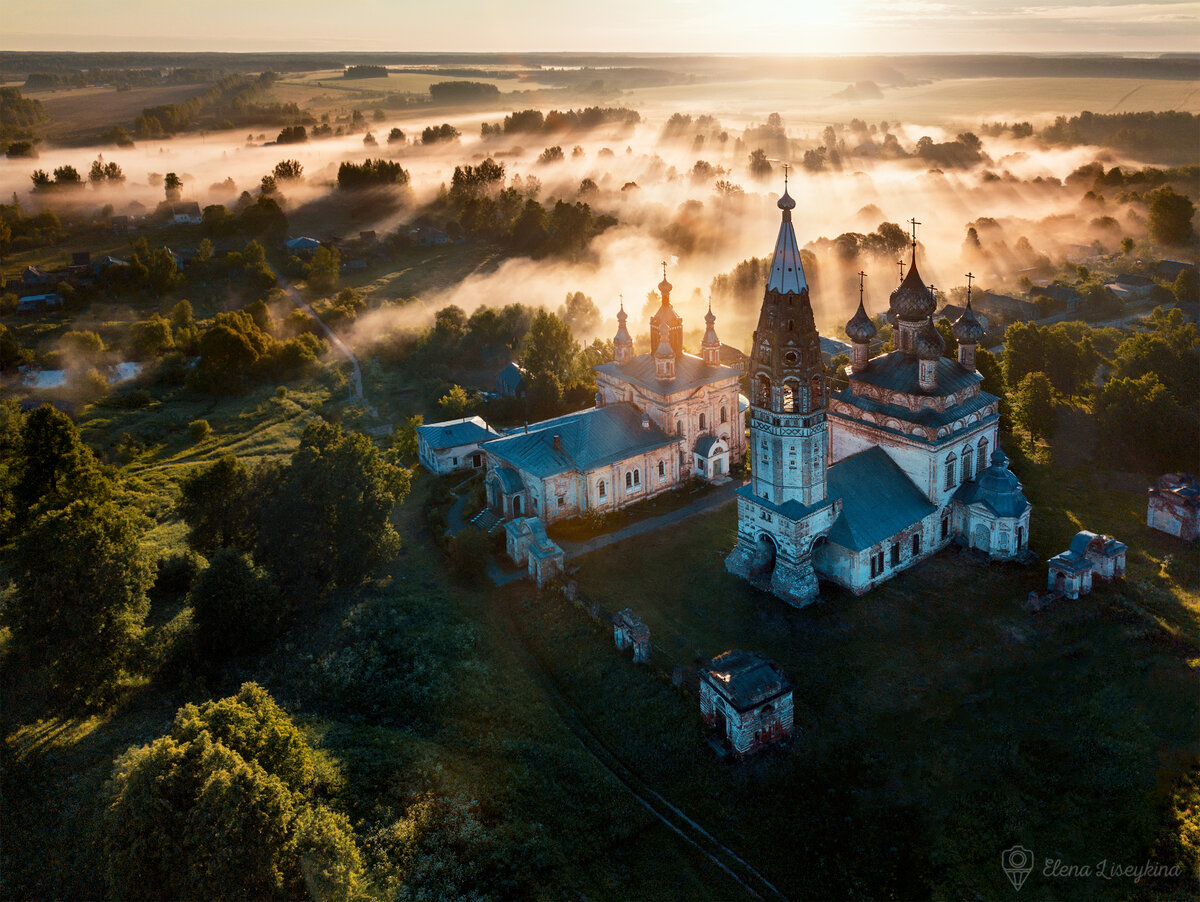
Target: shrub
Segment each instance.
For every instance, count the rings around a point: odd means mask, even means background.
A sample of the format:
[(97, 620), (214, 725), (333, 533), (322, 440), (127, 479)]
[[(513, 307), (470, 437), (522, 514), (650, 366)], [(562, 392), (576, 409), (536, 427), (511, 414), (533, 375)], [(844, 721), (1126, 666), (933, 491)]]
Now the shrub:
[(197, 419), (189, 423), (188, 430), (189, 435), (193, 442), (197, 443), (202, 441), (210, 435), (212, 431), (210, 424), (206, 419)]

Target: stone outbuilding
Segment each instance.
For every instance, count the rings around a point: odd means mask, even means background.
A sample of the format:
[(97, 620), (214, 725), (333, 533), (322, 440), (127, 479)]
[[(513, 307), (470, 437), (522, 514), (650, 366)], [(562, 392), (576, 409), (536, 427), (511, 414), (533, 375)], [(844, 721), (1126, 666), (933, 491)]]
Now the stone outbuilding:
[[(1021, 556), (1027, 548), (1031, 506), (1017, 477), (1008, 468), (1008, 458), (999, 447), (990, 455), (990, 465), (981, 471), (974, 480), (963, 482), (952, 498), (956, 506), (958, 532), (970, 548), (986, 552), (993, 560), (1010, 560)], [(963, 461), (969, 461), (970, 448), (963, 449)]]
[(517, 564), (526, 564), (530, 578), (540, 587), (547, 581), (563, 572), (565, 559), (563, 549), (549, 538), (541, 521), (535, 517), (524, 517), (504, 523), (508, 556)]
[(638, 663), (644, 663), (649, 660), (650, 648), (650, 632), (648, 626), (631, 609), (626, 608), (613, 617), (614, 636), (614, 642), (617, 648), (621, 650), (632, 648), (633, 652), (633, 662)]
[(417, 428), (419, 462), (434, 474), (443, 475), (459, 471), (485, 468), (486, 458), (480, 446), (482, 442), (499, 437), (500, 433), (490, 428), (481, 417), (475, 416), (425, 425)]
[(1200, 485), (1194, 475), (1183, 473), (1161, 475), (1154, 487), (1148, 490), (1147, 526), (1177, 537), (1185, 541), (1195, 541), (1200, 532)]
[(753, 652), (730, 650), (718, 656), (699, 672), (699, 693), (701, 712), (706, 723), (717, 730), (738, 757), (752, 753), (766, 745), (783, 740), (793, 731), (793, 686), (773, 662)]
[(1084, 530), (1074, 537), (1068, 550), (1057, 555), (1049, 561), (1047, 588), (1073, 599), (1090, 593), (1094, 579), (1108, 581), (1123, 578), (1125, 573), (1127, 545), (1111, 537)]

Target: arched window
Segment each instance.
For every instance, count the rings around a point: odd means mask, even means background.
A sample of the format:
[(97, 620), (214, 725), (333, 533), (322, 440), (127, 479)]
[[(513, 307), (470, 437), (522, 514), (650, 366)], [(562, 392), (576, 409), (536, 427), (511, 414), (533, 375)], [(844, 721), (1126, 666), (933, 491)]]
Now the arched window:
[(783, 385), (783, 412), (792, 413), (798, 412), (799, 398), (799, 384), (794, 380), (786, 380)]
[(658, 474), (660, 478), (665, 477), (665, 464), (662, 460), (658, 464)]
[(954, 487), (956, 480), (955, 476), (956, 472), (956, 457), (952, 452), (945, 461), (945, 473), (944, 488), (948, 490)]
[(633, 475), (631, 471), (627, 471), (625, 475), (625, 480), (626, 488), (629, 489), (633, 486)]
[(727, 409), (724, 405), (720, 409), (720, 423), (725, 424), (728, 418), (727, 415)]
[(606, 497), (606, 480), (600, 480), (598, 484), (598, 497), (602, 499)]
[(771, 398), (771, 384), (769, 379), (764, 375), (758, 377), (757, 393), (756, 391), (758, 405), (764, 407), (769, 406)]
[(921, 539), (920, 533), (912, 535), (912, 555), (915, 556), (920, 553)]
[(972, 479), (974, 475), (973, 466), (973, 452), (971, 446), (965, 446), (962, 451), (961, 480), (964, 483)]
[(699, 428), (702, 432), (706, 427), (706, 417), (704, 413), (699, 413)]
[(682, 435), (682, 420), (676, 420), (676, 431), (677, 435)]
[(989, 465), (988, 448), (988, 440), (986, 436), (979, 439), (978, 446), (978, 453), (979, 465), (980, 471)]
[(811, 409), (818, 409), (823, 403), (823, 397), (821, 379), (820, 375), (813, 375), (811, 382)]
[(787, 323), (787, 331), (791, 332), (795, 331), (795, 327), (794, 320), (789, 319)]
[(636, 486), (640, 485), (640, 470), (633, 470), (633, 484)]

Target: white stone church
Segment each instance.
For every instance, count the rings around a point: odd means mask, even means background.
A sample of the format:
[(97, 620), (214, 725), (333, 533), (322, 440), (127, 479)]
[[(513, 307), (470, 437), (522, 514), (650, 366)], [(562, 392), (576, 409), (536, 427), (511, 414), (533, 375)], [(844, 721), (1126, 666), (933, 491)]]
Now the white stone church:
[(749, 363), (751, 412), (749, 446), (752, 477), (738, 492), (738, 537), (726, 568), (798, 606), (816, 599), (819, 576), (860, 594), (958, 540), (997, 559), (1014, 559), (1026, 549), (1031, 508), (998, 443), (998, 398), (981, 390), (974, 354), (984, 331), (968, 305), (953, 327), (959, 346), (957, 361), (944, 356), (945, 344), (933, 325), (935, 298), (918, 273), (914, 238), (912, 266), (890, 298), (896, 350), (870, 359), (868, 348), (876, 330), (861, 303), (846, 329), (853, 346), (848, 388), (829, 396), (811, 302), (792, 223), (795, 202), (786, 191), (778, 203), (782, 218)]
[(650, 320), (651, 353), (635, 356), (623, 306), (618, 314), (614, 362), (596, 366), (597, 407), (533, 424), (482, 444), (488, 470), (485, 484), (489, 508), (503, 519), (534, 516), (548, 523), (594, 511), (616, 509), (677, 487), (690, 476), (720, 481), (742, 460), (745, 446), (744, 416), (739, 393), (740, 370), (720, 364), (721, 344), (715, 332), (715, 317), (709, 309), (699, 357), (683, 351), (683, 320), (670, 303), (671, 286), (665, 274), (658, 288), (662, 304)]

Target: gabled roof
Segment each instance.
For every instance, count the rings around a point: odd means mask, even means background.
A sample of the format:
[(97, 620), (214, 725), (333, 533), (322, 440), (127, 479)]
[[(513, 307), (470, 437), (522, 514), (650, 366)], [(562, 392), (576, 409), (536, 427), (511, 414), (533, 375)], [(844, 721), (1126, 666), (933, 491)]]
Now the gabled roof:
[(681, 441), (678, 437), (669, 436), (652, 423), (644, 427), (642, 414), (625, 402), (596, 408), (529, 425), (529, 431), (514, 432), (488, 442), (486, 446), (488, 453), (522, 471), (540, 478), (571, 471), (586, 471)]
[(303, 249), (315, 249), (321, 246), (320, 240), (305, 236), (300, 236), (285, 241), (285, 246), (292, 250)]
[(665, 396), (715, 382), (740, 377), (740, 370), (725, 366), (712, 366), (705, 364), (701, 358), (685, 353), (676, 359), (675, 366), (676, 376), (672, 379), (662, 379), (657, 376), (654, 358), (651, 354), (638, 355), (627, 364), (607, 363), (594, 366), (594, 370), (622, 379), (655, 394)]
[(467, 445), (497, 437), (501, 434), (491, 429), (481, 417), (472, 417), (421, 426), (417, 428), (417, 435), (426, 441), (431, 448), (439, 450)]
[(829, 542), (854, 551), (865, 550), (920, 522), (936, 509), (930, 501), (882, 448), (874, 446), (833, 464), (827, 471), (827, 494), (830, 499), (842, 499), (842, 510), (828, 537)]

